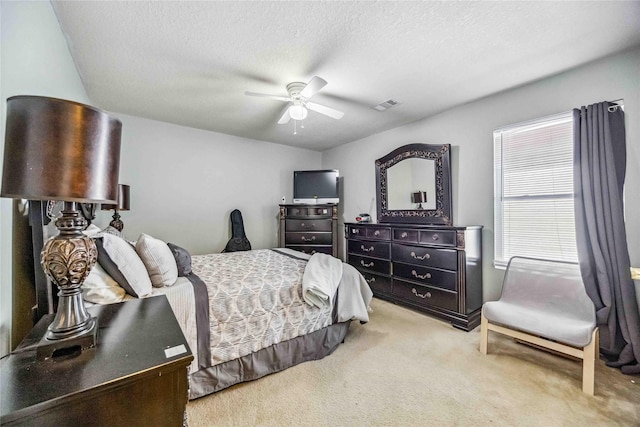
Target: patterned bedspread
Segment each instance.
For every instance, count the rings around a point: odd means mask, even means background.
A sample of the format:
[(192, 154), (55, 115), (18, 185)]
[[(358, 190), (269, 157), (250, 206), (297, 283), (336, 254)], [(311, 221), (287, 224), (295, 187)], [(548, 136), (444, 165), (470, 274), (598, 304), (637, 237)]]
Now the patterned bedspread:
[(213, 365), (241, 357), (280, 342), (313, 332), (331, 324), (332, 307), (319, 308), (310, 306), (303, 301), (302, 294), (302, 279), (306, 261), (284, 255), (269, 249), (219, 254), (197, 255), (192, 256), (192, 269), (206, 284), (209, 298), (211, 361)]

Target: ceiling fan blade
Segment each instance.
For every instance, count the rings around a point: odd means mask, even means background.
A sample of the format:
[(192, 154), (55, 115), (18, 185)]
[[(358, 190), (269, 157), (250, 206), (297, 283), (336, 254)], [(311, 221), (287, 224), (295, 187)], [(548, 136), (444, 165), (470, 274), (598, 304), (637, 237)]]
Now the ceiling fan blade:
[(245, 95), (249, 96), (262, 97), (268, 98), (281, 101), (285, 101), (286, 102), (291, 100), (289, 99), (291, 98), (282, 96), (266, 94), (250, 92), (249, 91), (245, 91)]
[(278, 124), (285, 124), (289, 122), (291, 118), (289, 111), (289, 107), (288, 109), (287, 107), (284, 113), (280, 119), (278, 120)]
[(326, 81), (320, 77), (314, 76), (304, 88), (300, 93), (300, 95), (308, 99), (316, 93), (325, 86), (328, 85)]
[(340, 119), (344, 116), (343, 112), (321, 105), (311, 102), (306, 102), (306, 107), (311, 110), (327, 116), (336, 119)]

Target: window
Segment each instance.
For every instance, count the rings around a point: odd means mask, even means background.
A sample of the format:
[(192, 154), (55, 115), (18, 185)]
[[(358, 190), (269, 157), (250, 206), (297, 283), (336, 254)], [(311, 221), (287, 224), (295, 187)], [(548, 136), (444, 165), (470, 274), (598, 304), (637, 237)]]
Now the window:
[(494, 175), (495, 262), (495, 266), (505, 266), (510, 258), (517, 255), (556, 260), (577, 261), (573, 198), (573, 122), (571, 112), (561, 114), (511, 126), (494, 131)]

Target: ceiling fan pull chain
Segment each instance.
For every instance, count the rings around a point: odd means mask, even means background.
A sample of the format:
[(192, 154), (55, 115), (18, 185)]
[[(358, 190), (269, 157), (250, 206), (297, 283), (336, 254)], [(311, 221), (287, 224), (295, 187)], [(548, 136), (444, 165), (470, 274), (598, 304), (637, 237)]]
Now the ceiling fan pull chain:
[(296, 126), (297, 120), (293, 120), (294, 124), (294, 133), (292, 134), (297, 135), (297, 131), (296, 128), (297, 130)]

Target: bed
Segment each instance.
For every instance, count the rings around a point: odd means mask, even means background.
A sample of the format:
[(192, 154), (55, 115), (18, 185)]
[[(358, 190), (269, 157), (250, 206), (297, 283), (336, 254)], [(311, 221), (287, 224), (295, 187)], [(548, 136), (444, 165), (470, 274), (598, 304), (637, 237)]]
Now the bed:
[(179, 246), (166, 243), (147, 235), (140, 235), (134, 246), (116, 235), (100, 231), (95, 237), (98, 248), (98, 263), (83, 285), (83, 294), (89, 305), (166, 295), (194, 356), (189, 372), (189, 398), (194, 399), (219, 391), (236, 384), (257, 379), (306, 361), (320, 359), (332, 353), (344, 340), (352, 320), (367, 322), (371, 291), (363, 277), (351, 266), (325, 254), (308, 255), (285, 248), (264, 249), (217, 254), (192, 255)]

